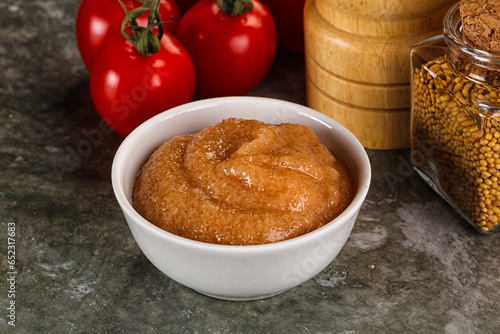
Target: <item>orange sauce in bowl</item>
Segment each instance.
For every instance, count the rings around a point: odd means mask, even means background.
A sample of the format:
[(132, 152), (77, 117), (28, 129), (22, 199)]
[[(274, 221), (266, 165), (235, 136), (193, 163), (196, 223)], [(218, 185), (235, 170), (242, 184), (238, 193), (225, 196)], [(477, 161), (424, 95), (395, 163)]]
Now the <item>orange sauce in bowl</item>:
[(132, 204), (136, 211), (153, 224), (169, 232), (187, 238), (204, 242), (231, 245), (250, 245), (270, 243), (297, 237), (322, 226), (338, 216), (351, 203), (353, 196), (353, 183), (349, 171), (320, 141), (314, 132), (303, 125), (286, 123), (274, 125), (254, 120), (230, 118), (196, 133), (177, 136), (162, 144), (150, 157), (139, 174), (133, 187)]

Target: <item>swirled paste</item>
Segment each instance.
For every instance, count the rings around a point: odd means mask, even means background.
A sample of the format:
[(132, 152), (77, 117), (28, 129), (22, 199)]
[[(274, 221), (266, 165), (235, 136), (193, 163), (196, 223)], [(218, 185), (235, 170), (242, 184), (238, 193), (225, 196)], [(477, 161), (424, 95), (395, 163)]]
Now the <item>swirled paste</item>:
[(340, 214), (351, 202), (353, 194), (352, 180), (346, 168), (320, 141), (313, 131), (302, 125), (285, 123), (278, 125), (267, 124), (259, 121), (230, 118), (196, 133), (178, 136), (162, 144), (149, 158), (136, 180), (133, 190), (133, 207), (146, 219), (160, 228), (180, 236), (204, 242), (233, 245), (250, 245), (276, 242), (299, 236), (324, 225)]

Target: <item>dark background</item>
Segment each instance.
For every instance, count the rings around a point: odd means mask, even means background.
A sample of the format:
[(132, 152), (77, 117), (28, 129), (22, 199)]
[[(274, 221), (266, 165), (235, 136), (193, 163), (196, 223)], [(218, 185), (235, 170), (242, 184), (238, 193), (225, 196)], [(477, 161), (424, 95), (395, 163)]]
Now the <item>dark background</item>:
[[(317, 277), (276, 297), (254, 302), (227, 302), (206, 297), (178, 284), (162, 274), (145, 258), (135, 243), (112, 192), (110, 174), (112, 160), (122, 138), (113, 133), (89, 139), (88, 134), (99, 129), (100, 119), (93, 107), (88, 89), (88, 73), (80, 59), (74, 37), (74, 20), (80, 2), (75, 0), (40, 1), (1, 0), (0, 8), (0, 311), (0, 333), (10, 330), (7, 306), (14, 299), (16, 307), (16, 328), (18, 333), (242, 333), (246, 332), (277, 333), (496, 333), (499, 328), (500, 239), (498, 235), (481, 236), (470, 227), (413, 172), (409, 162), (409, 151), (368, 151), (373, 171), (372, 186), (351, 236), (340, 255)], [(273, 97), (306, 105), (304, 56), (279, 49), (273, 68), (261, 84), (248, 95)], [(8, 225), (15, 226), (16, 273), (15, 298), (9, 298)]]

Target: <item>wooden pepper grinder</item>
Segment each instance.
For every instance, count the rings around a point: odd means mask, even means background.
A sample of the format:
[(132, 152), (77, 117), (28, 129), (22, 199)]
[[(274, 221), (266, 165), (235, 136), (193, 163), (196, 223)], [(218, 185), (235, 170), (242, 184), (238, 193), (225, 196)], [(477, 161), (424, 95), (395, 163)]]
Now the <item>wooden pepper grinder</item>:
[(366, 149), (405, 149), (410, 147), (410, 108), (411, 104), (410, 75), (410, 48), (417, 43), (441, 34), (443, 17), (456, 0), (363, 0), (359, 1), (345, 0), (307, 0), (304, 9), (304, 20), (307, 102), (309, 106), (333, 118), (350, 130), (360, 141)]

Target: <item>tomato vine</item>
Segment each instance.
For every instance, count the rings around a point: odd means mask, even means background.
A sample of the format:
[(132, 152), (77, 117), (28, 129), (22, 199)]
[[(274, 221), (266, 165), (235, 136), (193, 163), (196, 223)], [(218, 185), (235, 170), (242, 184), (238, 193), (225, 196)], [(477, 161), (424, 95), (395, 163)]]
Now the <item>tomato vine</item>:
[[(129, 11), (122, 1), (118, 0), (120, 4), (125, 12), (125, 17), (121, 25), (122, 36), (130, 42), (137, 50), (140, 55), (150, 55), (158, 52), (161, 46), (160, 42), (163, 35), (163, 24), (166, 24), (170, 22), (162, 22), (160, 16), (159, 8), (160, 0), (144, 0), (143, 5), (134, 9)], [(147, 27), (142, 27), (137, 24), (137, 19), (149, 11), (150, 12), (148, 16), (148, 23)], [(156, 26), (158, 28), (156, 36), (153, 31), (153, 30)], [(133, 35), (129, 34), (126, 29), (132, 30)]]
[(237, 16), (250, 12), (253, 8), (253, 4), (252, 0), (217, 0), (217, 4), (220, 9), (224, 11), (229, 13), (232, 16)]

